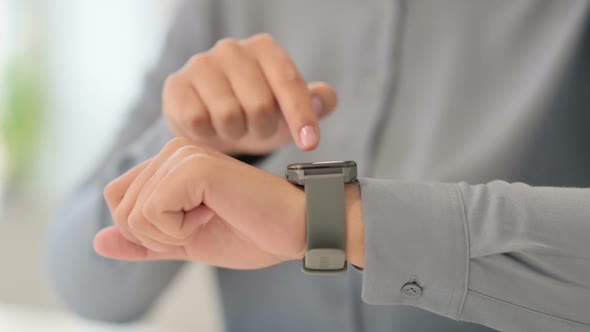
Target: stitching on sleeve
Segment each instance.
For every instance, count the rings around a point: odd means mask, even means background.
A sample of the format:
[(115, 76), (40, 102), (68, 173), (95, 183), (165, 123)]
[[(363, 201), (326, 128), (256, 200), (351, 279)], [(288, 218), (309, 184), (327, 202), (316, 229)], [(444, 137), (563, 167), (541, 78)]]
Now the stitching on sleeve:
[(465, 232), (466, 244), (466, 254), (467, 260), (465, 274), (465, 282), (463, 296), (456, 316), (458, 320), (460, 320), (463, 312), (464, 305), (466, 301), (468, 290), (469, 281), (470, 261), (471, 257), (470, 248), (470, 237), (469, 228), (467, 220), (467, 209), (464, 198), (463, 193), (458, 183), (455, 187), (457, 191), (460, 202), (464, 227)]
[(542, 316), (561, 321), (571, 326), (575, 326), (590, 327), (590, 325), (583, 322), (573, 320), (557, 316), (532, 309), (516, 304), (491, 296), (469, 289), (468, 291), (472, 297), (479, 297), (491, 301), (500, 303), (504, 305), (508, 305), (513, 307), (530, 313), (536, 315)]

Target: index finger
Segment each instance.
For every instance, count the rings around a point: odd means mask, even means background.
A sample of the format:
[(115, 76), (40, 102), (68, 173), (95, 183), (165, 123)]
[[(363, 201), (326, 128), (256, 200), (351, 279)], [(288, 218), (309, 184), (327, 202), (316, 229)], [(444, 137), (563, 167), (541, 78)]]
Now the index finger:
[(302, 150), (314, 150), (319, 143), (319, 133), (318, 118), (313, 110), (311, 98), (307, 85), (298, 69), (286, 52), (271, 36), (263, 34), (253, 37), (244, 43), (254, 55), (258, 62), (278, 103), (294, 140)]

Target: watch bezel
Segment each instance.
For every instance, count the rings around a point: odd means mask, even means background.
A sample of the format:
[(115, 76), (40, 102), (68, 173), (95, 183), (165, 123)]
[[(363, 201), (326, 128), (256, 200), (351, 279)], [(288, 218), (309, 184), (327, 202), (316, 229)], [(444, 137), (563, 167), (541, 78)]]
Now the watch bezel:
[(333, 174), (342, 173), (344, 177), (344, 182), (347, 183), (354, 181), (357, 177), (357, 164), (353, 161), (323, 161), (319, 162), (314, 162), (296, 163), (288, 165), (286, 171), (285, 176), (289, 182), (299, 185), (305, 185), (305, 176), (310, 175)]
[(298, 170), (319, 169), (323, 169), (328, 168), (335, 169), (340, 168), (355, 167), (357, 166), (356, 162), (348, 160), (350, 161), (326, 161), (312, 162), (294, 163), (287, 166), (287, 170)]

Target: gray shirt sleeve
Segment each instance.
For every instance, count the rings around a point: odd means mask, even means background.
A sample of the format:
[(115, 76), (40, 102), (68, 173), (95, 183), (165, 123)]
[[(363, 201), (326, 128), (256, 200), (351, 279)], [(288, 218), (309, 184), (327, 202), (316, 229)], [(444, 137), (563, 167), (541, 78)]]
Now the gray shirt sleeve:
[[(400, 304), (416, 306), (453, 319), (475, 322), (500, 330), (519, 331), (590, 331), (590, 210), (590, 189), (534, 187), (519, 183), (512, 184), (497, 180), (483, 185), (405, 182), (389, 180), (360, 179), (366, 236), (366, 257), (363, 281), (363, 300), (371, 304)], [(404, 293), (401, 288), (408, 283), (418, 288)]]
[(106, 184), (135, 165), (155, 155), (171, 137), (161, 113), (161, 94), (163, 83), (168, 75), (177, 70), (193, 55), (210, 47), (213, 42), (211, 10), (209, 1), (186, 1), (179, 9), (165, 43), (162, 55), (155, 69), (147, 76), (143, 93), (109, 152), (86, 182), (65, 201), (48, 236), (45, 266), (49, 282), (63, 303), (71, 310), (86, 318), (117, 322), (135, 320), (142, 316), (151, 306), (182, 265), (178, 262), (119, 262), (98, 256), (93, 249), (93, 237), (101, 229), (113, 223), (102, 193)]

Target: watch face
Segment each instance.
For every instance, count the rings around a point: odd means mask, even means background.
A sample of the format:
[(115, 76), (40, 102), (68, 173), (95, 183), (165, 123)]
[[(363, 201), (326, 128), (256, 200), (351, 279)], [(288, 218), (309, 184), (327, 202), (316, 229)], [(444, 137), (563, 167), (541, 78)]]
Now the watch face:
[(320, 162), (302, 163), (291, 164), (287, 166), (287, 170), (297, 170), (318, 169), (326, 169), (332, 168), (336, 169), (345, 168), (356, 167), (356, 163), (353, 161), (324, 161)]

